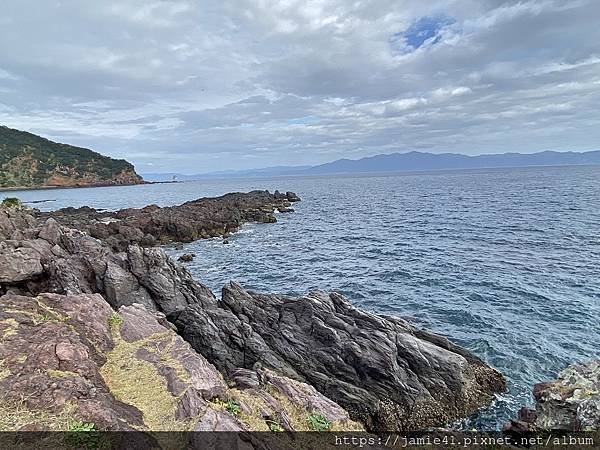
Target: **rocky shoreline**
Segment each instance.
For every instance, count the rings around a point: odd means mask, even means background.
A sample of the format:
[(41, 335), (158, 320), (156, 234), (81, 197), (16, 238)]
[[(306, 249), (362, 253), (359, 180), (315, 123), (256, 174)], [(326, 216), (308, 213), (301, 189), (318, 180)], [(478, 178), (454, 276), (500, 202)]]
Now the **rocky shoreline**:
[[(502, 375), (466, 350), (437, 335), (418, 329), (401, 318), (369, 314), (354, 307), (339, 294), (315, 291), (300, 298), (250, 292), (234, 282), (224, 287), (220, 299), (164, 253), (159, 244), (228, 235), (247, 222), (275, 223), (274, 211), (291, 211), (292, 203), (300, 200), (294, 193), (257, 191), (195, 201), (164, 209), (157, 206), (109, 212), (83, 208), (33, 214), (18, 209), (0, 210), (0, 393), (0, 410), (22, 419), (7, 425), (0, 420), (0, 429), (20, 429), (39, 425), (52, 430), (74, 420), (93, 423), (101, 430), (244, 430), (314, 430), (317, 423), (329, 430), (403, 431), (440, 427), (471, 414), (507, 388)], [(136, 391), (136, 383), (145, 385), (146, 394)]]
[(102, 240), (115, 249), (124, 250), (132, 244), (148, 247), (174, 242), (189, 242), (199, 239), (221, 236), (225, 237), (238, 230), (245, 222), (276, 223), (275, 212), (292, 212), (291, 204), (300, 200), (296, 194), (289, 192), (283, 194), (276, 191), (273, 195), (267, 191), (253, 191), (248, 193), (231, 193), (215, 198), (205, 198), (170, 207), (160, 207), (156, 205), (150, 205), (140, 209), (125, 209), (118, 211), (100, 211), (89, 207), (73, 208), (66, 208), (46, 213), (37, 212), (36, 217), (40, 222), (52, 217), (62, 225), (84, 231), (94, 237)]

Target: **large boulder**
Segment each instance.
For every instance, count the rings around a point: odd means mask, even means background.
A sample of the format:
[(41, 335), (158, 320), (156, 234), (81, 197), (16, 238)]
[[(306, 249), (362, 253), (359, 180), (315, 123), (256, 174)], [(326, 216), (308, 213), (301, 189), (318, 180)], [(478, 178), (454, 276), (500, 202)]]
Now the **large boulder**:
[(0, 283), (17, 283), (33, 279), (39, 276), (43, 273), (43, 269), (39, 253), (30, 248), (22, 247), (17, 247), (17, 242), (12, 242), (0, 241)]

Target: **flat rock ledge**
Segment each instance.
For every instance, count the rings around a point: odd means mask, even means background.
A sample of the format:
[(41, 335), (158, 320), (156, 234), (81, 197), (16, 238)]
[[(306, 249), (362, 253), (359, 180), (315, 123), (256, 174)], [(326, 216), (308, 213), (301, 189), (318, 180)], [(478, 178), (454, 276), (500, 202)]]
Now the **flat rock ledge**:
[[(435, 334), (420, 330), (399, 318), (374, 315), (355, 308), (339, 294), (318, 291), (298, 298), (249, 292), (234, 282), (226, 285), (220, 299), (158, 247), (145, 247), (133, 242), (121, 249), (84, 231), (59, 224), (53, 217), (42, 221), (21, 212), (0, 210), (0, 241), (3, 245), (0, 263), (0, 353), (2, 382), (16, 394), (4, 403), (10, 406), (20, 391), (26, 397), (40, 386), (51, 386), (43, 398), (48, 402), (27, 404), (25, 408), (56, 415), (69, 413), (52, 405), (76, 405), (74, 416), (97, 423), (104, 429), (156, 429), (160, 423), (170, 424), (168, 429), (184, 429), (235, 430), (310, 429), (308, 416), (319, 416), (333, 430), (413, 430), (439, 426), (467, 416), (491, 401), (496, 393), (505, 390), (504, 376), (464, 349)], [(47, 369), (68, 372), (66, 378), (38, 373)], [(141, 384), (157, 395), (145, 396), (133, 391)]]
[(555, 381), (539, 383), (534, 386), (533, 393), (536, 404), (534, 409), (524, 407), (519, 411), (517, 420), (512, 420), (505, 425), (504, 430), (519, 433), (535, 432), (549, 430), (567, 432), (600, 431), (600, 361), (594, 361), (583, 364), (576, 364), (568, 367), (559, 374)]

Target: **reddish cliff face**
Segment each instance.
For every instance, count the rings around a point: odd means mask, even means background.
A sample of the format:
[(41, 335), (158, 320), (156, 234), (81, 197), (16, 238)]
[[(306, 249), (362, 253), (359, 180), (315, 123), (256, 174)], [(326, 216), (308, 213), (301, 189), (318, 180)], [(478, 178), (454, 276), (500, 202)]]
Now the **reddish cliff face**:
[(143, 179), (133, 170), (123, 170), (123, 171), (108, 179), (102, 177), (97, 174), (89, 173), (65, 175), (64, 173), (54, 173), (44, 182), (43, 187), (81, 187), (100, 186), (123, 185), (131, 185), (144, 183)]

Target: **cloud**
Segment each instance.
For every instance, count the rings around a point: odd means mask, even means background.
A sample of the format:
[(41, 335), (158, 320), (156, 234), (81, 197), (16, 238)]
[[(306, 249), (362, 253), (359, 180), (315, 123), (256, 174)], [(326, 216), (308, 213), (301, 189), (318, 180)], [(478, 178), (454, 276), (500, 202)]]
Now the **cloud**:
[(594, 0), (434, 0), (430, 1), (344, 0), (209, 0), (200, 3), (187, 0), (107, 0), (102, 2), (9, 0), (3, 4), (0, 32), (0, 122), (133, 161), (140, 170), (194, 172), (273, 165), (319, 163), (342, 157), (359, 157), (384, 152), (423, 149), (434, 152), (455, 151), (469, 154), (506, 151), (583, 150), (597, 148), (600, 136), (598, 104), (600, 97), (600, 34), (596, 19), (600, 14), (600, 4)]

